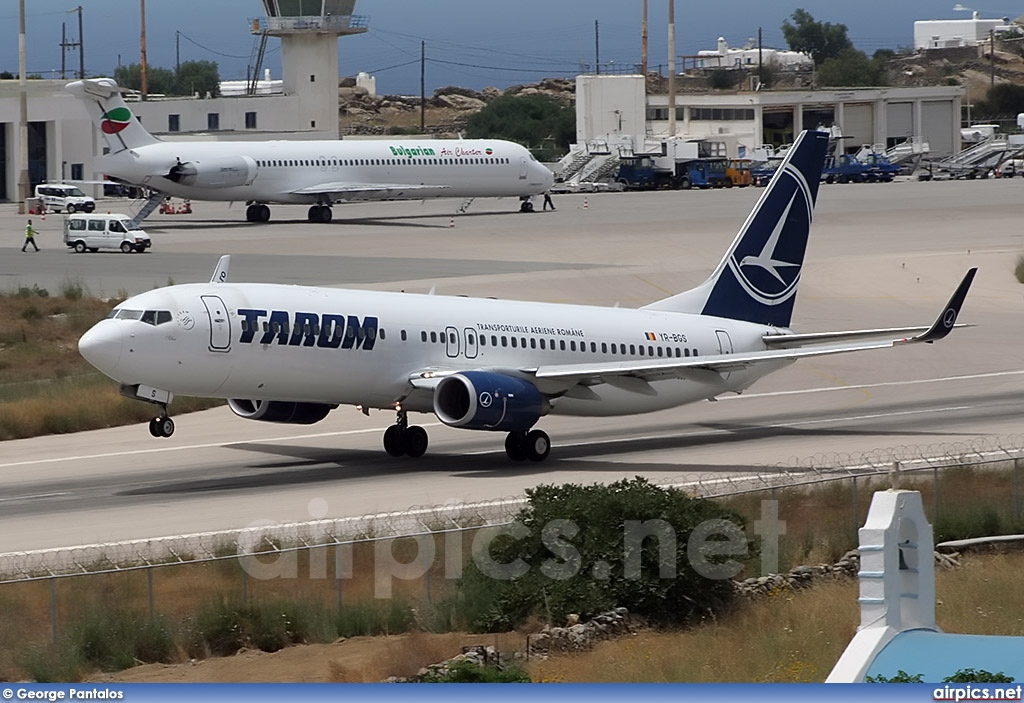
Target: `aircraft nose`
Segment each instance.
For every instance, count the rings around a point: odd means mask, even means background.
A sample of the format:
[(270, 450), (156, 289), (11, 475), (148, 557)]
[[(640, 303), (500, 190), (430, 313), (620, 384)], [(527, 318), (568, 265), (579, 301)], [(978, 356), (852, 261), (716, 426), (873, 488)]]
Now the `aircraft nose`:
[(541, 165), (543, 172), (542, 176), (544, 188), (545, 190), (549, 189), (553, 186), (554, 182), (554, 174), (547, 166)]
[(114, 377), (114, 372), (120, 360), (123, 344), (123, 336), (122, 325), (110, 320), (104, 320), (90, 328), (80, 339), (78, 344), (80, 353), (89, 363), (108, 376)]

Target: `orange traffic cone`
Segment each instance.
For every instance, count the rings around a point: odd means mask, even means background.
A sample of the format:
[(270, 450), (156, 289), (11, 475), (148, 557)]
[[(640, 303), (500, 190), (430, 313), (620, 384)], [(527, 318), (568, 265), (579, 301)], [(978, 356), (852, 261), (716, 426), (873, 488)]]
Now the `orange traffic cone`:
[(455, 222), (454, 217), (453, 215), (450, 219), (449, 228), (454, 228), (455, 226)]
[(589, 198), (585, 197), (583, 206), (581, 207), (584, 209), (588, 209), (588, 199)]

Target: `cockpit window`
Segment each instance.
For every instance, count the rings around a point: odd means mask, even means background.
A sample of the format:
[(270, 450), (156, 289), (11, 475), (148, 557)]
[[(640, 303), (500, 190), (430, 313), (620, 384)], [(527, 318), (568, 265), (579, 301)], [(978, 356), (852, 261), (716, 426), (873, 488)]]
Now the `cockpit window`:
[(170, 312), (165, 310), (147, 310), (142, 313), (141, 320), (143, 322), (154, 326), (163, 324), (171, 321), (172, 317)]
[(117, 319), (126, 320), (137, 320), (142, 319), (143, 311), (139, 310), (119, 309)]

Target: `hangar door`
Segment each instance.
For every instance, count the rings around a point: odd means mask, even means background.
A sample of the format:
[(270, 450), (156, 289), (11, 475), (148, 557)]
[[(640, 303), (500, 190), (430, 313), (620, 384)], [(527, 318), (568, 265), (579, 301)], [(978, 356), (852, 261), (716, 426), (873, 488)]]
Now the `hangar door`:
[(887, 111), (886, 124), (887, 128), (886, 141), (887, 149), (906, 140), (914, 134), (913, 125), (913, 103), (909, 102), (888, 103), (886, 107)]
[(856, 150), (860, 145), (873, 143), (874, 127), (873, 104), (857, 104), (853, 103), (843, 105), (843, 122), (841, 126), (843, 136), (847, 138), (843, 147), (848, 150)]
[(922, 130), (924, 139), (930, 144), (930, 154), (934, 157), (942, 157), (950, 155), (959, 151), (958, 144), (954, 144), (953, 135), (959, 134), (957, 117), (953, 113), (953, 101), (929, 101), (921, 103), (922, 115)]

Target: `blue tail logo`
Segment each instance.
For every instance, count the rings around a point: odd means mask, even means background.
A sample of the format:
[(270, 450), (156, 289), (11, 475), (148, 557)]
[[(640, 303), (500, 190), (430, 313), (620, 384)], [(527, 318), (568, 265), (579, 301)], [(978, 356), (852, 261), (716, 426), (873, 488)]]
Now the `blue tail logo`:
[(819, 132), (805, 132), (797, 140), (744, 225), (717, 273), (702, 314), (786, 327), (789, 325), (809, 234), (818, 187), (829, 135)]

